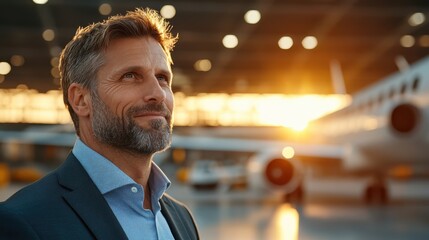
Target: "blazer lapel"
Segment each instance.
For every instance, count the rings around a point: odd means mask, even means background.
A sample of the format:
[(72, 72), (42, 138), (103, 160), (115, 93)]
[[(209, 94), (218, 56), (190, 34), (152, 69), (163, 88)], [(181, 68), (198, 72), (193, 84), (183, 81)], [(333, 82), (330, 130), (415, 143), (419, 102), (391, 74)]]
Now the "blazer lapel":
[(161, 205), (161, 212), (165, 218), (175, 239), (178, 240), (187, 240), (192, 239), (189, 235), (183, 222), (182, 223), (182, 218), (173, 205), (170, 201), (171, 200), (167, 199), (164, 195), (164, 197), (162, 197), (160, 201)]
[(89, 176), (73, 154), (70, 154), (66, 161), (58, 172), (58, 179), (60, 184), (64, 187), (68, 188), (70, 191), (64, 193), (63, 196), (66, 201), (83, 220), (89, 229), (97, 239), (127, 239), (126, 235), (123, 230), (111, 209), (98, 189), (92, 181)]

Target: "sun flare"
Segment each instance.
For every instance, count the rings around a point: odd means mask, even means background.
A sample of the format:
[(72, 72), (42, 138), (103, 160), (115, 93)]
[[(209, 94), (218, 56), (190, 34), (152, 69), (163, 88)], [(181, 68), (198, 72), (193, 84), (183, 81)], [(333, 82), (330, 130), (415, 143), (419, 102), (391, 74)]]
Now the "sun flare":
[[(303, 131), (310, 121), (343, 107), (349, 103), (350, 97), (346, 95), (293, 95), (271, 94), (201, 94), (194, 96), (187, 96), (179, 91), (175, 96), (175, 104), (174, 117), (176, 126), (282, 126), (297, 131)], [(31, 89), (0, 89), (0, 122), (48, 123), (71, 123), (70, 119), (62, 101), (61, 91), (54, 90), (43, 94)]]

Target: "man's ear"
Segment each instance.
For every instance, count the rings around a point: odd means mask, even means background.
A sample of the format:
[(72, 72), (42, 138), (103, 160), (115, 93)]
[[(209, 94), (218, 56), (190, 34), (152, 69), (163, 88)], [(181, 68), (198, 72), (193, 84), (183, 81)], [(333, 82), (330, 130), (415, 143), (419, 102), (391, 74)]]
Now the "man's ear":
[(81, 86), (81, 85), (76, 83), (72, 83), (68, 89), (68, 100), (75, 113), (79, 116), (89, 116), (91, 109), (90, 110), (91, 105), (89, 91)]

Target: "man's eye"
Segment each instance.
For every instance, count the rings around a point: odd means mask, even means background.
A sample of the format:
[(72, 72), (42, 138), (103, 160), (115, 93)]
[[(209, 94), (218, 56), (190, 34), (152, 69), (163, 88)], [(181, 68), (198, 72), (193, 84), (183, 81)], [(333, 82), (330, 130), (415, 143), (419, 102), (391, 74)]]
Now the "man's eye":
[(158, 81), (163, 81), (168, 82), (168, 78), (167, 77), (163, 75), (158, 75), (160, 76), (157, 76)]
[(135, 78), (135, 74), (130, 72), (131, 73), (127, 73), (123, 75), (123, 78), (126, 79)]

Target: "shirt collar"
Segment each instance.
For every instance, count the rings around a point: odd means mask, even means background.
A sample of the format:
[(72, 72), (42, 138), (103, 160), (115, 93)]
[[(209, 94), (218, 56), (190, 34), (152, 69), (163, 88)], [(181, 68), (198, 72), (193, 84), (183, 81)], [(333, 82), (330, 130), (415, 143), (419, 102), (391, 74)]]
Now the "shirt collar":
[[(73, 153), (82, 165), (95, 184), (103, 195), (118, 188), (131, 184), (138, 184), (110, 161), (95, 151), (90, 148), (79, 139), (78, 137), (72, 151)], [(171, 183), (168, 178), (156, 164), (152, 161), (151, 173), (148, 182), (151, 188), (152, 194), (159, 199), (165, 192)]]

